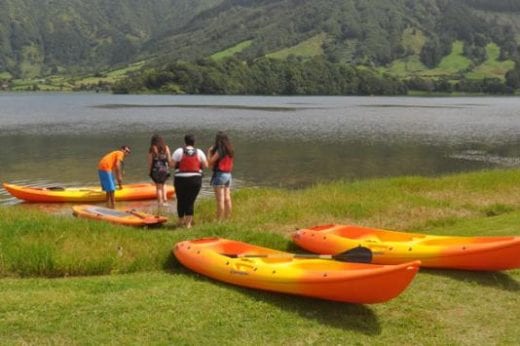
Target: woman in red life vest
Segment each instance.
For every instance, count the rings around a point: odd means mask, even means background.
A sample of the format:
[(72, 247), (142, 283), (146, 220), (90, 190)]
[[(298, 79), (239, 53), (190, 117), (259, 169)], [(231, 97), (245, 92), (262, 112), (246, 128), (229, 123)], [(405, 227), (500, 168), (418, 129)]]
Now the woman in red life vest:
[(167, 196), (164, 185), (170, 176), (169, 169), (169, 163), (171, 160), (171, 155), (169, 147), (165, 143), (162, 137), (158, 134), (154, 134), (151, 139), (151, 144), (149, 150), (147, 159), (149, 175), (155, 184), (156, 186), (156, 195), (159, 206), (167, 206)]
[(216, 199), (217, 209), (217, 219), (230, 218), (232, 209), (231, 188), (232, 177), (231, 174), (233, 168), (234, 154), (234, 150), (228, 136), (224, 132), (220, 131), (216, 134), (214, 145), (208, 149), (208, 164), (213, 168), (213, 174), (210, 183), (214, 190)]
[(174, 184), (177, 200), (177, 212), (179, 219), (179, 226), (184, 226), (191, 229), (194, 212), (194, 204), (202, 185), (202, 170), (208, 167), (206, 156), (203, 151), (194, 147), (195, 143), (195, 137), (191, 134), (187, 134), (184, 139), (185, 145), (175, 150), (171, 157), (175, 168), (174, 179)]

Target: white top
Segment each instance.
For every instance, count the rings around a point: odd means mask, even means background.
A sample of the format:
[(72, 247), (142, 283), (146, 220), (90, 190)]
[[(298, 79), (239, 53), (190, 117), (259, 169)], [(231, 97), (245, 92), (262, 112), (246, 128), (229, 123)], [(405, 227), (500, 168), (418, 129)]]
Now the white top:
[[(172, 160), (176, 163), (180, 162), (183, 156), (184, 151), (185, 147), (180, 147), (175, 150), (172, 155)], [(207, 167), (207, 159), (205, 153), (201, 150), (197, 148), (197, 156), (203, 167)], [(181, 177), (200, 176), (201, 174), (202, 173), (192, 172), (175, 172), (175, 176)], [(194, 148), (191, 146), (186, 146), (186, 148)]]

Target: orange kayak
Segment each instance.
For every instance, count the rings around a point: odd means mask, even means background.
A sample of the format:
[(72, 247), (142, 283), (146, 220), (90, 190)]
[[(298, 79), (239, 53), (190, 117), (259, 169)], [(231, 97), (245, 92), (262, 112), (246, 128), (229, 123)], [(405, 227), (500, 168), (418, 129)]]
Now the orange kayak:
[(393, 266), (353, 263), (322, 259), (298, 258), (297, 255), (236, 241), (219, 238), (203, 238), (195, 240), (179, 242), (173, 248), (174, 255), (183, 265), (196, 272), (221, 281), (241, 286), (263, 290), (311, 297), (335, 301), (365, 304), (385, 302), (399, 295), (410, 283), (418, 271), (420, 262), (416, 261)]
[[(30, 202), (37, 202), (41, 203), (54, 202), (103, 202), (106, 198), (105, 192), (99, 187), (79, 187), (75, 188), (63, 187), (41, 187), (23, 186), (12, 184), (4, 183), (3, 188), (15, 197)], [(123, 185), (123, 189), (119, 189), (115, 191), (115, 199), (119, 201), (123, 201), (152, 199), (156, 198), (156, 189), (155, 184), (149, 183), (140, 183), (136, 184), (129, 184)], [(170, 199), (174, 193), (174, 188), (170, 185), (164, 185)]]
[(122, 225), (139, 227), (146, 226), (158, 226), (167, 221), (167, 218), (162, 216), (157, 216), (133, 210), (121, 210), (113, 209), (92, 205), (78, 205), (72, 207), (73, 211), (73, 215), (79, 217), (105, 221)]
[(356, 246), (362, 246), (371, 249), (373, 253), (372, 263), (383, 264), (397, 264), (414, 260), (420, 260), (422, 267), (472, 270), (479, 271), (497, 271), (518, 268), (520, 267), (520, 236), (473, 237), (441, 236), (412, 233), (398, 232), (351, 225), (336, 225), (332, 224), (318, 226), (307, 229), (301, 229), (294, 233), (292, 237), (294, 242), (304, 249), (319, 254), (334, 254)]

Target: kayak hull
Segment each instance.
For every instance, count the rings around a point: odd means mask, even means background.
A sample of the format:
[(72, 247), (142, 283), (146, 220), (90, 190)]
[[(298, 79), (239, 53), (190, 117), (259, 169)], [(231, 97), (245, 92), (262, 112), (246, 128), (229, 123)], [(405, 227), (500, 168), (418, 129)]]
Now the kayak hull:
[[(204, 238), (176, 243), (173, 249), (174, 256), (186, 267), (196, 272), (217, 280), (245, 287), (269, 291), (351, 303), (367, 304), (384, 302), (396, 297), (408, 286), (418, 271), (420, 262), (416, 261), (395, 266), (388, 266), (359, 263), (351, 263), (320, 259), (311, 259), (293, 258), (291, 254), (236, 241), (219, 238)], [(269, 257), (235, 257), (244, 254), (268, 256)]]
[[(12, 184), (4, 183), (2, 187), (14, 197), (28, 202), (39, 203), (60, 203), (69, 202), (73, 203), (90, 202), (102, 202), (106, 200), (106, 194), (100, 187), (54, 188), (23, 186)], [(115, 191), (115, 200), (120, 201), (144, 200), (156, 198), (156, 189), (155, 184), (149, 183), (140, 183), (138, 184), (131, 184), (123, 185), (123, 189), (119, 189)], [(174, 188), (170, 185), (164, 185), (169, 199), (174, 195)]]
[(103, 221), (118, 224), (137, 227), (152, 226), (158, 226), (166, 222), (168, 218), (161, 216), (157, 216), (133, 210), (121, 210), (113, 209), (92, 205), (77, 205), (72, 207), (74, 216), (84, 218)]
[(497, 271), (520, 268), (520, 236), (473, 237), (441, 236), (400, 232), (350, 225), (323, 225), (306, 229), (300, 229), (292, 235), (293, 241), (302, 248), (318, 254), (336, 254), (356, 246), (367, 247), (373, 251), (373, 263), (380, 264), (396, 264), (420, 259), (422, 267), (484, 271)]

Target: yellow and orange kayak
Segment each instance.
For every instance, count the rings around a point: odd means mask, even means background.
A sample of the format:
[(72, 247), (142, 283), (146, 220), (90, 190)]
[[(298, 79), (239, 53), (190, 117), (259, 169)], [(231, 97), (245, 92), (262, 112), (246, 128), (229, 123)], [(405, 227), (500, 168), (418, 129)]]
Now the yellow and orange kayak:
[[(23, 186), (12, 184), (4, 183), (3, 188), (15, 197), (30, 202), (37, 202), (41, 203), (56, 202), (101, 202), (105, 200), (106, 196), (104, 191), (99, 187), (41, 187)], [(129, 184), (123, 185), (123, 188), (115, 190), (115, 199), (119, 201), (142, 200), (156, 198), (156, 189), (155, 184), (149, 183), (140, 183), (136, 184)], [(164, 185), (170, 199), (174, 193), (174, 188), (170, 185)]]
[(518, 268), (520, 267), (520, 236), (473, 237), (441, 236), (412, 233), (398, 232), (351, 225), (336, 225), (332, 224), (318, 226), (307, 229), (301, 229), (294, 233), (292, 237), (294, 242), (305, 250), (320, 254), (331, 254), (338, 253), (356, 246), (362, 246), (371, 249), (373, 253), (372, 263), (381, 264), (397, 264), (420, 259), (422, 267), (473, 270), (478, 271), (497, 271)]
[(72, 207), (74, 216), (96, 220), (100, 220), (123, 225), (140, 227), (147, 226), (158, 226), (166, 222), (168, 218), (161, 216), (156, 216), (134, 210), (121, 210), (113, 209), (92, 205), (78, 205)]
[(221, 281), (245, 287), (343, 302), (366, 304), (384, 302), (396, 297), (408, 286), (418, 271), (420, 262), (416, 261), (394, 266), (377, 265), (361, 263), (353, 263), (315, 258), (298, 258), (297, 255), (236, 241), (219, 238), (203, 238), (195, 240), (179, 242), (173, 248), (174, 255), (183, 265), (196, 272)]

